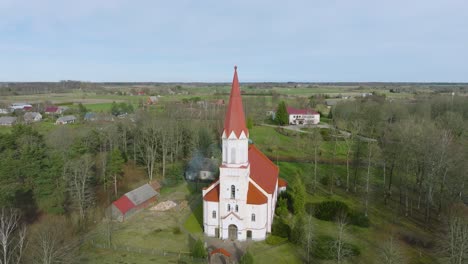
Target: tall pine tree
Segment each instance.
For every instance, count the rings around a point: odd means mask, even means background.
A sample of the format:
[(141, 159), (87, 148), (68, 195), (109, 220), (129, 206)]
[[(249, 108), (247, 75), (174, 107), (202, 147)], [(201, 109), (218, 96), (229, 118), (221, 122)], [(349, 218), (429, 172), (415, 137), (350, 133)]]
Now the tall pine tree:
[(285, 102), (283, 101), (281, 101), (278, 106), (277, 113), (276, 111), (275, 121), (277, 124), (282, 126), (288, 124), (288, 115)]

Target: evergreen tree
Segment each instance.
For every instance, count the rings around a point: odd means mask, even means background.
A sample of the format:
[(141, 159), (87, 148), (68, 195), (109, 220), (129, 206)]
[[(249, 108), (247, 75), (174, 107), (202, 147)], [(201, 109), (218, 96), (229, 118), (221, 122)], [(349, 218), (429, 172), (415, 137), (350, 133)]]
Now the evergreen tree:
[(114, 184), (114, 193), (117, 198), (117, 180), (122, 173), (122, 168), (124, 163), (124, 159), (122, 155), (120, 149), (116, 148), (110, 153), (107, 171), (112, 178), (113, 178)]
[(276, 111), (275, 121), (277, 124), (282, 126), (288, 124), (288, 121), (289, 117), (287, 112), (286, 105), (284, 101), (281, 101), (278, 106), (277, 113)]
[(305, 210), (305, 201), (306, 195), (305, 186), (300, 177), (300, 173), (298, 171), (291, 185), (291, 188), (288, 189), (293, 199), (293, 206), (294, 214), (296, 215), (303, 214)]

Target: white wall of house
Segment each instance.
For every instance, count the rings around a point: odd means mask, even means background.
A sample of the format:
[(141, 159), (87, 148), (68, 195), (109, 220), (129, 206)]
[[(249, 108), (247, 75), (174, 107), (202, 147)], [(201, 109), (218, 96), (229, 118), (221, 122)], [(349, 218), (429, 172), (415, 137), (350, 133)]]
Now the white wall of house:
[(296, 125), (300, 124), (301, 120), (302, 121), (304, 125), (309, 124), (318, 124), (320, 121), (320, 114), (309, 114), (305, 115), (297, 114), (290, 114), (289, 117), (289, 124)]

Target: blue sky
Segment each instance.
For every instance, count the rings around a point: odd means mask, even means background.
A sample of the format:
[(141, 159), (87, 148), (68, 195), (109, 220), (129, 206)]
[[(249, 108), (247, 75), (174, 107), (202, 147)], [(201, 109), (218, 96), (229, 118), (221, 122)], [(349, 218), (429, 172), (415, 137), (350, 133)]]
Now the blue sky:
[(231, 81), (234, 63), (238, 65), (240, 81), (421, 81), (468, 82), (468, 0), (307, 0), (302, 1), (224, 0), (163, 1), (85, 0), (75, 1), (57, 0), (0, 0), (0, 81), (56, 81), (66, 79), (89, 81)]

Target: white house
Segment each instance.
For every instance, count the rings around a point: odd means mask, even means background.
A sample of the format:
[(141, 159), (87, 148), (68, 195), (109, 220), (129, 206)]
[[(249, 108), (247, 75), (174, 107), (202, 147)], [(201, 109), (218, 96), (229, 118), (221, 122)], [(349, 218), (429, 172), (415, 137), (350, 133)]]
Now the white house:
[(312, 110), (306, 109), (298, 109), (291, 107), (287, 107), (287, 111), (289, 116), (289, 124), (292, 125), (301, 125), (314, 124), (318, 124), (320, 121), (320, 115), (319, 113)]
[(25, 122), (28, 123), (34, 122), (38, 122), (42, 120), (42, 115), (40, 113), (36, 112), (26, 112), (23, 117)]
[(272, 162), (254, 145), (249, 145), (249, 132), (246, 125), (236, 66), (234, 75), (228, 108), (226, 114), (224, 128), (222, 135), (222, 161), (219, 179), (203, 190), (203, 219), (204, 231), (207, 236), (243, 241), (248, 239), (257, 240), (264, 240), (271, 230), (279, 189), (286, 187), (286, 181), (279, 181), (279, 168)]

